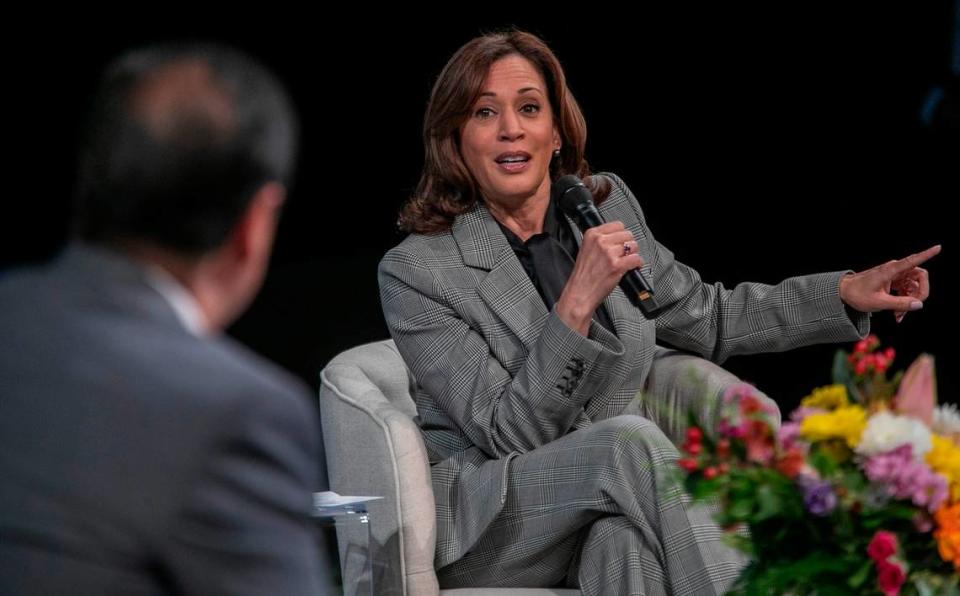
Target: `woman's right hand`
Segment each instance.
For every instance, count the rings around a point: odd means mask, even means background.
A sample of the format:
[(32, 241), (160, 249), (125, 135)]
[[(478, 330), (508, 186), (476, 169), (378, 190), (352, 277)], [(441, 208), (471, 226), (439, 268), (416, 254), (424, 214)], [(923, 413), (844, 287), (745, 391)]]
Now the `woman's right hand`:
[(587, 336), (590, 322), (596, 309), (616, 286), (627, 271), (641, 267), (644, 263), (637, 250), (638, 246), (632, 233), (619, 221), (612, 221), (590, 229), (585, 232), (573, 270), (556, 305), (557, 314), (565, 324), (582, 335)]

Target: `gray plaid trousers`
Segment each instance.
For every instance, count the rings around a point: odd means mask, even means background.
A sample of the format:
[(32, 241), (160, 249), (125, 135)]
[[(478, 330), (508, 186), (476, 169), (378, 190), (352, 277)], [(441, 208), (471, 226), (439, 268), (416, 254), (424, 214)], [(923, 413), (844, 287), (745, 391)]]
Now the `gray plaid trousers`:
[(621, 415), (585, 427), (536, 450), (515, 457), (510, 461), (507, 497), (504, 507), (475, 546), (460, 560), (437, 571), (443, 587), (496, 586), (579, 586), (585, 595), (721, 594), (736, 577), (745, 559), (721, 542), (722, 532), (711, 519), (706, 506), (691, 506), (677, 485), (663, 485), (678, 456), (676, 448), (652, 421), (636, 415)]

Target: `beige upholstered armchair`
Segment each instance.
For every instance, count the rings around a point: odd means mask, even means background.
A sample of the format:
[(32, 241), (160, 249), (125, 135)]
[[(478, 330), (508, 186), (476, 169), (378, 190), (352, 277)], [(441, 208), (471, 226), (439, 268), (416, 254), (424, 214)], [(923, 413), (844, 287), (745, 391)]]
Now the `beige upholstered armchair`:
[[(518, 596), (577, 595), (577, 590), (545, 589), (460, 589), (439, 591), (433, 563), (435, 544), (435, 506), (426, 451), (418, 428), (413, 420), (416, 410), (410, 393), (414, 383), (393, 342), (388, 340), (358, 346), (335, 357), (321, 372), (320, 403), (328, 470), (331, 489), (343, 495), (376, 495), (385, 497), (369, 504), (371, 537), (367, 552), (365, 530), (361, 525), (338, 527), (338, 538), (341, 566), (346, 585), (369, 585), (369, 578), (364, 576), (366, 556), (372, 557), (374, 594), (411, 596), (432, 595), (514, 595)], [(657, 403), (667, 407), (711, 395), (716, 396), (739, 379), (718, 366), (700, 358), (662, 348), (654, 361), (644, 394), (657, 396)], [(670, 435), (679, 435), (683, 417), (678, 417), (677, 428), (663, 429)]]

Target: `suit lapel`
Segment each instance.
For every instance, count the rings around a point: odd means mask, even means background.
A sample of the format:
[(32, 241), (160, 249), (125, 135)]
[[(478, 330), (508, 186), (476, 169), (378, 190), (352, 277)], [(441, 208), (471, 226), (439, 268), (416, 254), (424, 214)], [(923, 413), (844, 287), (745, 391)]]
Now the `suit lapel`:
[(514, 253), (495, 220), (484, 206), (478, 203), (473, 210), (458, 217), (455, 221), (451, 231), (459, 247), (463, 261), (467, 266), (488, 271), (477, 287), (478, 294), (490, 309), (521, 341), (529, 352), (539, 336), (549, 314), (539, 294)]

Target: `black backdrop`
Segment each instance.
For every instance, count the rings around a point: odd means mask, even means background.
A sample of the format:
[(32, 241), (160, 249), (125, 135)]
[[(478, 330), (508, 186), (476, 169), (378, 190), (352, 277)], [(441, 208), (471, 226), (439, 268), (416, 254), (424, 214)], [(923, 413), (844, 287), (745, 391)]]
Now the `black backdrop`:
[[(845, 268), (862, 269), (943, 242), (944, 253), (929, 264), (934, 291), (924, 310), (895, 325), (890, 315), (874, 316), (874, 331), (898, 349), (900, 367), (923, 350), (937, 355), (941, 401), (958, 401), (956, 326), (950, 306), (955, 296), (959, 245), (953, 243), (953, 204), (958, 196), (957, 137), (924, 124), (925, 107), (948, 78), (955, 45), (953, 3), (944, 1), (889, 10), (873, 6), (816, 8), (801, 2), (749, 9), (638, 8), (614, 13), (596, 6), (570, 14), (488, 14), (478, 5), (427, 14), (344, 8), (336, 15), (246, 15), (229, 25), (211, 18), (165, 14), (132, 17), (83, 14), (84, 26), (46, 26), (12, 51), (8, 87), (14, 160), (3, 239), (2, 267), (42, 260), (55, 252), (66, 236), (78, 122), (99, 70), (108, 59), (129, 46), (167, 39), (213, 39), (243, 48), (277, 71), (292, 93), (302, 116), (303, 140), (299, 173), (283, 221), (270, 275), (258, 300), (229, 333), (317, 386), (317, 373), (334, 354), (354, 345), (388, 336), (377, 301), (376, 264), (384, 252), (402, 239), (394, 224), (398, 207), (416, 183), (422, 158), (420, 136), (423, 109), (433, 80), (454, 49), (479, 32), (513, 24), (543, 35), (559, 55), (590, 126), (588, 157), (595, 170), (617, 171), (634, 190), (658, 239), (711, 282), (776, 281), (796, 274)], [(818, 346), (787, 353), (733, 358), (725, 365), (791, 406), (813, 386), (828, 382), (833, 346)]]

